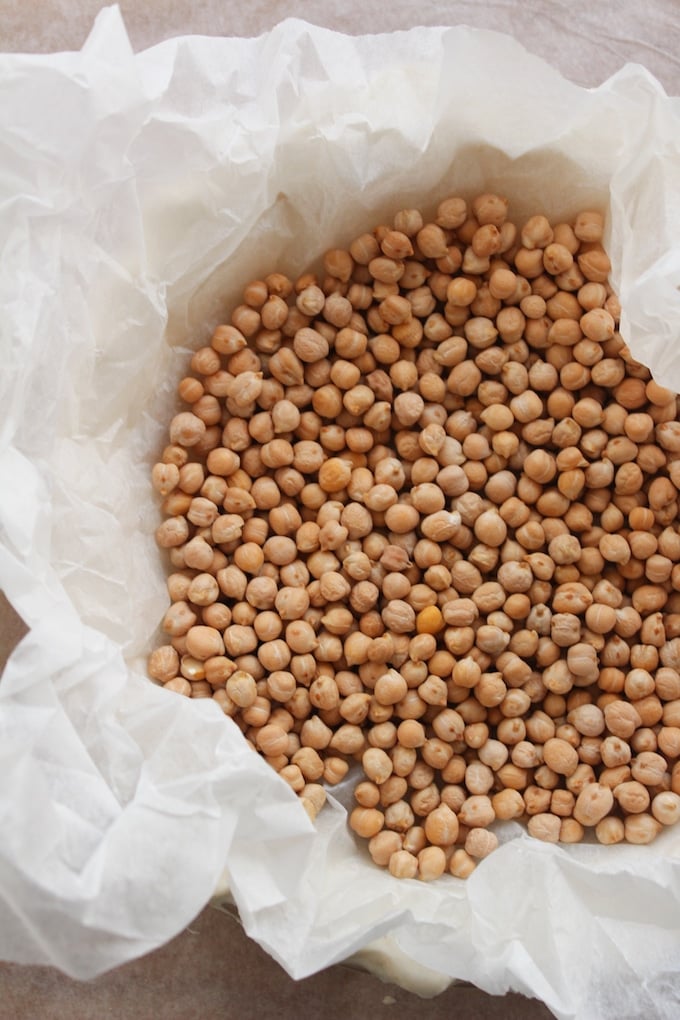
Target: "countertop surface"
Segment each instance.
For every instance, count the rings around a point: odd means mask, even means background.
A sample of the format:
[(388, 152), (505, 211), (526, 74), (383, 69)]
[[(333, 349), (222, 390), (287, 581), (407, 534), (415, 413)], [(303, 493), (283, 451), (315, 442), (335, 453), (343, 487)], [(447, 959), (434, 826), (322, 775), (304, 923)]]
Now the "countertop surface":
[[(423, 25), (433, 26), (463, 24), (512, 34), (529, 50), (551, 62), (567, 77), (581, 85), (595, 86), (629, 61), (642, 63), (659, 79), (669, 93), (677, 94), (680, 81), (680, 9), (676, 0), (542, 0), (524, 3), (519, 0), (428, 0), (349, 0), (341, 4), (331, 0), (299, 0), (293, 5), (283, 0), (203, 0), (199, 5), (186, 0), (122, 0), (119, 4), (134, 50), (139, 51), (165, 39), (183, 34), (257, 36), (287, 17), (294, 16), (325, 27), (352, 34), (387, 32)], [(48, 52), (81, 47), (99, 10), (108, 5), (97, 0), (0, 0), (0, 51)]]
[[(507, 1020), (536, 1020), (552, 1015), (543, 1005), (515, 994), (496, 999), (468, 985), (453, 986), (433, 1000), (424, 1000), (343, 964), (297, 983), (243, 934), (237, 920), (225, 913), (208, 907), (183, 933), (157, 951), (86, 984), (74, 982), (53, 969), (0, 964), (0, 1020), (102, 1020), (107, 1017), (140, 1020), (161, 1015), (168, 1020), (216, 1020), (323, 1015), (328, 1020), (351, 1017), (408, 1015), (414, 1020), (456, 1016), (460, 1019), (503, 1017)], [(583, 0), (538, 0), (530, 4), (514, 0), (420, 0), (393, 0), (388, 4), (354, 0), (342, 5), (324, 0), (300, 0), (293, 8), (282, 0), (251, 0), (248, 4), (226, 0), (144, 0), (122, 0), (120, 6), (133, 48), (138, 51), (173, 36), (188, 34), (255, 36), (292, 14), (323, 26), (354, 34), (399, 30), (418, 25), (469, 25), (514, 34), (525, 47), (553, 63), (565, 76), (584, 86), (596, 86), (628, 61), (643, 63), (672, 95), (680, 94), (680, 6), (676, 0), (601, 0), (597, 5)], [(99, 0), (0, 0), (0, 52), (51, 52), (80, 49), (102, 4)], [(0, 594), (0, 670), (24, 627)]]

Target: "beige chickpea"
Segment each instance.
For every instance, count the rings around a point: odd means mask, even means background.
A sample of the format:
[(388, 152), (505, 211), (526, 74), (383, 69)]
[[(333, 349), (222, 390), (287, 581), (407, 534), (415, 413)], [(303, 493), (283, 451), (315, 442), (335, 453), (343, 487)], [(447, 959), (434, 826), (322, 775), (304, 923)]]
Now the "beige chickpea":
[(164, 690), (165, 689), (187, 697), (192, 697), (192, 685), (189, 681), (182, 677), (175, 677), (163, 683)]
[(285, 754), (288, 744), (288, 739), (286, 731), (274, 724), (269, 724), (262, 727), (258, 730), (256, 740), (258, 749), (268, 757), (274, 757), (280, 754)]
[(239, 708), (247, 708), (253, 704), (257, 697), (257, 686), (254, 677), (243, 670), (236, 670), (228, 678), (226, 684), (226, 690), (229, 697)]
[(604, 221), (603, 215), (598, 211), (583, 211), (577, 215), (573, 229), (575, 235), (578, 240), (591, 243), (600, 241), (603, 233)]
[(448, 847), (456, 842), (459, 831), (458, 817), (446, 804), (440, 803), (425, 819), (424, 826), (426, 837), (433, 846), (440, 847)]
[(323, 776), (323, 761), (318, 753), (314, 748), (308, 747), (302, 747), (292, 755), (292, 763), (298, 765), (307, 783), (314, 783)]
[(474, 525), (474, 532), (479, 541), (494, 547), (500, 546), (505, 540), (507, 536), (507, 526), (499, 514), (493, 511), (484, 511), (476, 519)]
[(186, 542), (189, 536), (189, 529), (187, 521), (183, 516), (176, 516), (166, 520), (157, 528), (155, 533), (156, 541), (159, 547), (167, 549), (174, 548), (181, 546)]
[(165, 645), (159, 647), (153, 651), (149, 657), (148, 664), (148, 671), (150, 676), (164, 685), (179, 675), (179, 657), (175, 648), (171, 645)]
[(524, 801), (521, 794), (518, 790), (507, 788), (495, 794), (492, 798), (492, 807), (496, 817), (502, 820), (509, 820), (518, 818), (523, 815), (525, 808)]
[(376, 747), (372, 747), (365, 750), (362, 759), (362, 765), (367, 778), (377, 785), (384, 783), (392, 774), (393, 768), (392, 762), (388, 754), (382, 749)]
[(553, 238), (553, 230), (549, 222), (545, 216), (539, 215), (531, 216), (520, 232), (521, 242), (524, 248), (531, 250), (538, 248), (544, 248), (552, 242)]
[(380, 794), (380, 805), (385, 808), (402, 800), (408, 794), (408, 784), (405, 778), (393, 774), (379, 786)]
[(648, 786), (656, 786), (661, 783), (668, 766), (664, 757), (657, 753), (650, 751), (643, 751), (634, 758), (631, 763), (632, 778)]
[(607, 816), (596, 824), (595, 829), (595, 835), (598, 842), (604, 845), (612, 845), (622, 842), (625, 837), (625, 828), (623, 820), (615, 816)]
[(438, 846), (427, 846), (417, 854), (418, 868), (418, 877), (423, 881), (431, 881), (440, 877), (446, 869), (447, 860), (444, 850)]
[[(569, 647), (567, 653), (567, 663), (570, 671), (584, 682), (595, 682), (599, 676), (599, 665), (596, 651), (592, 644), (579, 641)], [(573, 723), (579, 731), (588, 736), (598, 735), (604, 728), (604, 722), (601, 711), (597, 706), (584, 705), (576, 709)], [(597, 711), (592, 711), (593, 707)]]
[(550, 804), (551, 812), (557, 815), (561, 818), (569, 818), (572, 814), (575, 802), (574, 794), (570, 791), (566, 790), (557, 789), (552, 791)]
[(642, 724), (642, 720), (633, 705), (619, 700), (608, 703), (604, 708), (604, 715), (606, 727), (612, 735), (619, 737), (623, 740), (629, 739)]
[(393, 705), (402, 700), (405, 696), (408, 689), (407, 684), (403, 677), (396, 670), (392, 669), (378, 678), (375, 684), (374, 694), (379, 703), (385, 705)]
[(186, 634), (186, 645), (188, 653), (194, 658), (202, 661), (210, 657), (222, 655), (225, 649), (221, 634), (214, 628), (198, 625), (190, 627)]
[(496, 818), (496, 812), (488, 795), (471, 795), (465, 799), (458, 812), (458, 818), (459, 822), (471, 828), (476, 827), (485, 828), (491, 824)]
[(585, 833), (585, 829), (576, 819), (569, 817), (563, 817), (561, 821), (559, 842), (564, 843), (577, 843), (583, 840)]
[(613, 795), (610, 789), (596, 782), (586, 784), (577, 797), (574, 809), (574, 818), (585, 827), (595, 826), (600, 821), (610, 812), (613, 805)]
[(545, 842), (558, 843), (560, 837), (561, 817), (549, 812), (541, 812), (532, 815), (529, 819), (527, 826), (530, 835)]
[(480, 859), (485, 858), (498, 847), (498, 837), (489, 829), (475, 827), (470, 829), (466, 837), (464, 850), (473, 858)]
[[(415, 817), (414, 811), (406, 800), (399, 800), (389, 805), (385, 810), (385, 825), (389, 830), (405, 833), (414, 825)], [(424, 808), (423, 816), (426, 815), (432, 806)]]
[(369, 780), (358, 783), (354, 791), (354, 795), (355, 799), (360, 806), (367, 808), (374, 808), (378, 806), (380, 802), (380, 792), (379, 788), (376, 784)]
[(465, 784), (469, 792), (474, 795), (486, 795), (492, 787), (494, 782), (494, 775), (492, 769), (481, 762), (476, 762), (472, 761), (467, 767), (465, 775)]
[(545, 764), (556, 773), (567, 776), (572, 775), (575, 771), (578, 765), (578, 754), (574, 748), (564, 740), (554, 737), (548, 739), (544, 745), (543, 754)]
[[(534, 771), (533, 776), (535, 783), (543, 789), (553, 790), (559, 785), (560, 776), (546, 765), (539, 765)], [(587, 765), (579, 765), (573, 774), (568, 777), (566, 781), (568, 789), (575, 791), (581, 788), (594, 777), (591, 767)], [(526, 789), (527, 783), (527, 770), (523, 769), (523, 785), (514, 782), (518, 789)], [(583, 775), (582, 768), (587, 770), (587, 774)]]
[(615, 799), (625, 813), (630, 814), (638, 814), (647, 810), (650, 803), (650, 794), (646, 787), (641, 783), (633, 780), (623, 782), (614, 787), (613, 794)]
[(314, 629), (306, 620), (296, 619), (287, 624), (285, 631), (285, 643), (292, 652), (298, 654), (305, 654), (313, 651), (318, 645), (318, 640)]
[(628, 764), (631, 759), (631, 749), (628, 743), (619, 737), (609, 735), (603, 741), (601, 745), (601, 755), (603, 763), (610, 768)]
[(629, 815), (624, 819), (624, 837), (627, 842), (639, 845), (648, 844), (654, 840), (662, 828), (662, 824), (655, 816), (645, 813)]
[(357, 807), (351, 812), (349, 822), (351, 828), (358, 835), (364, 838), (371, 838), (377, 835), (381, 830), (385, 823), (385, 815), (376, 808)]
[(674, 726), (662, 726), (657, 735), (658, 747), (660, 752), (668, 758), (677, 758), (680, 754), (680, 727)]
[(401, 849), (394, 852), (390, 857), (388, 863), (388, 870), (393, 877), (402, 879), (407, 878), (415, 878), (418, 873), (418, 857), (405, 849)]
[(170, 427), (170, 439), (171, 443), (187, 448), (197, 445), (203, 437), (206, 431), (206, 424), (192, 412), (181, 412), (172, 419)]
[(455, 877), (466, 879), (472, 874), (476, 866), (475, 860), (463, 849), (458, 848), (451, 856), (449, 860), (449, 872)]
[(369, 852), (374, 862), (383, 867), (388, 866), (391, 857), (402, 849), (403, 836), (395, 832), (387, 830), (383, 830), (370, 839), (368, 846)]
[[(448, 229), (455, 229), (461, 226), (465, 221), (468, 214), (466, 202), (461, 198), (456, 196), (444, 199), (437, 208), (436, 223), (443, 228)], [(477, 218), (479, 223), (489, 221)]]
[(155, 464), (152, 470), (152, 483), (155, 490), (162, 496), (167, 496), (177, 487), (180, 477), (180, 471), (178, 466), (173, 463), (159, 463)]
[(167, 580), (167, 591), (171, 602), (178, 602), (185, 601), (188, 597), (189, 589), (192, 582), (193, 575), (188, 571), (177, 570), (176, 572), (170, 574)]
[(663, 825), (674, 825), (680, 818), (680, 797), (677, 793), (667, 790), (656, 794), (651, 803), (651, 811), (654, 818)]
[(206, 625), (221, 631), (225, 629), (232, 621), (232, 616), (231, 609), (227, 606), (220, 602), (216, 602), (203, 608), (201, 615), (202, 622)]

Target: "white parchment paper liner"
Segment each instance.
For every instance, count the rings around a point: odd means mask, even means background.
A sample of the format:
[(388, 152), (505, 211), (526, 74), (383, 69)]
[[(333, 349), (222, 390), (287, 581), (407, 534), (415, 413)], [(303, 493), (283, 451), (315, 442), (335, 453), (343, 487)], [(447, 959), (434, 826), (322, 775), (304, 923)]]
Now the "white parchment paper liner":
[[(142, 667), (166, 604), (164, 570), (151, 535), (159, 517), (147, 480), (174, 406), (173, 387), (186, 370), (187, 350), (203, 343), (249, 279), (277, 268), (298, 273), (325, 251), (411, 204), (430, 210), (447, 194), (496, 188), (510, 197), (515, 219), (539, 210), (563, 218), (594, 204), (609, 211), (607, 240), (624, 311), (623, 334), (664, 383), (680, 388), (680, 107), (641, 66), (627, 66), (595, 91), (579, 89), (507, 37), (460, 27), (349, 39), (291, 19), (257, 40), (183, 38), (133, 56), (117, 7), (102, 12), (82, 53), (0, 57), (1, 398), (0, 445), (0, 586), (31, 629), (11, 658), (0, 684), (0, 955), (9, 960), (51, 964), (84, 979), (151, 949), (181, 930), (208, 900), (225, 865), (244, 926), (294, 977), (302, 977), (388, 937), (405, 958), (438, 974), (433, 986), (463, 977), (496, 994), (511, 988), (542, 998), (558, 1017), (674, 1016), (680, 992), (680, 832), (669, 830), (651, 848), (552, 847), (529, 840), (517, 826), (468, 882), (399, 883), (372, 867), (346, 830), (344, 808), (336, 801), (319, 818), (317, 834), (292, 796), (212, 703), (186, 701), (148, 684)], [(402, 963), (389, 976), (407, 981)]]

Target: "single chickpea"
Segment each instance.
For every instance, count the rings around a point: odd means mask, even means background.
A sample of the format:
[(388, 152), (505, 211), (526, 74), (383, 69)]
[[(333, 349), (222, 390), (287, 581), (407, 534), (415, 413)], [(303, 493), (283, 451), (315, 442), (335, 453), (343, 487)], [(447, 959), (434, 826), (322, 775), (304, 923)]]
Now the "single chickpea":
[(607, 816), (595, 825), (595, 835), (598, 842), (604, 845), (612, 845), (622, 842), (625, 837), (625, 828), (623, 820), (615, 816)]
[(612, 790), (596, 782), (587, 784), (578, 795), (574, 808), (574, 818), (585, 827), (595, 826), (600, 821), (610, 812), (614, 801)]
[(624, 820), (624, 837), (627, 842), (640, 845), (648, 844), (654, 840), (662, 828), (662, 823), (655, 817), (647, 813), (628, 815)]
[(393, 877), (402, 879), (415, 878), (418, 874), (419, 863), (418, 856), (404, 849), (401, 849), (394, 852), (390, 857), (388, 863), (388, 870)]
[(525, 808), (524, 801), (521, 794), (518, 790), (507, 788), (494, 795), (492, 799), (492, 807), (495, 813), (496, 817), (502, 820), (508, 820), (520, 818), (524, 813)]
[(643, 751), (634, 758), (631, 764), (631, 770), (633, 779), (651, 787), (659, 785), (662, 781), (668, 767), (665, 758), (661, 755), (652, 751)]
[(458, 838), (459, 828), (457, 815), (445, 804), (441, 803), (425, 818), (424, 826), (426, 837), (434, 847), (448, 847), (454, 844)]
[(465, 850), (471, 858), (482, 859), (486, 857), (498, 847), (498, 837), (488, 829), (475, 827), (470, 829), (465, 840)]
[(385, 815), (376, 808), (364, 807), (357, 807), (351, 812), (349, 822), (351, 828), (355, 833), (363, 838), (371, 838), (377, 835), (382, 829), (385, 823)]
[(459, 848), (451, 856), (449, 860), (449, 872), (455, 877), (465, 879), (471, 875), (477, 865), (475, 861), (466, 850)]
[(671, 791), (663, 791), (655, 795), (651, 803), (651, 811), (654, 818), (663, 825), (674, 825), (680, 818), (680, 795)]
[(553, 771), (560, 775), (571, 776), (575, 771), (579, 762), (577, 751), (564, 740), (554, 737), (548, 739), (544, 745), (543, 754), (545, 764)]
[(545, 842), (559, 843), (561, 824), (561, 818), (554, 813), (546, 812), (534, 814), (530, 817), (527, 826), (530, 835)]

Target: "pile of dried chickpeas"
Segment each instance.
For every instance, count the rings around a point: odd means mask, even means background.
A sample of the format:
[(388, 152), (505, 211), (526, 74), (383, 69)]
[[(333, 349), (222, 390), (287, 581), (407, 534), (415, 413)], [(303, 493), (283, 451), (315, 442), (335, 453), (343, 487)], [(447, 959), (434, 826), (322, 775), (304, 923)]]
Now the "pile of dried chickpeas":
[(467, 876), (498, 844), (494, 820), (521, 819), (532, 836), (551, 842), (647, 843), (680, 817), (680, 533), (677, 522), (680, 446), (677, 398), (635, 360), (617, 330), (619, 304), (608, 283), (610, 262), (602, 246), (603, 216), (586, 210), (569, 223), (534, 215), (519, 227), (507, 218), (508, 200), (488, 192), (472, 199), (446, 198), (429, 221), (413, 208), (323, 256), (321, 269), (293, 280), (277, 272), (246, 285), (242, 302), (191, 360), (191, 373), (178, 384), (185, 407), (170, 423), (170, 441), (151, 475), (166, 518), (155, 533), (171, 564), (164, 644), (150, 654), (149, 675), (168, 689), (193, 698), (212, 698), (299, 796), (313, 818), (354, 761), (364, 769), (348, 824), (367, 844), (372, 859), (398, 877)]

